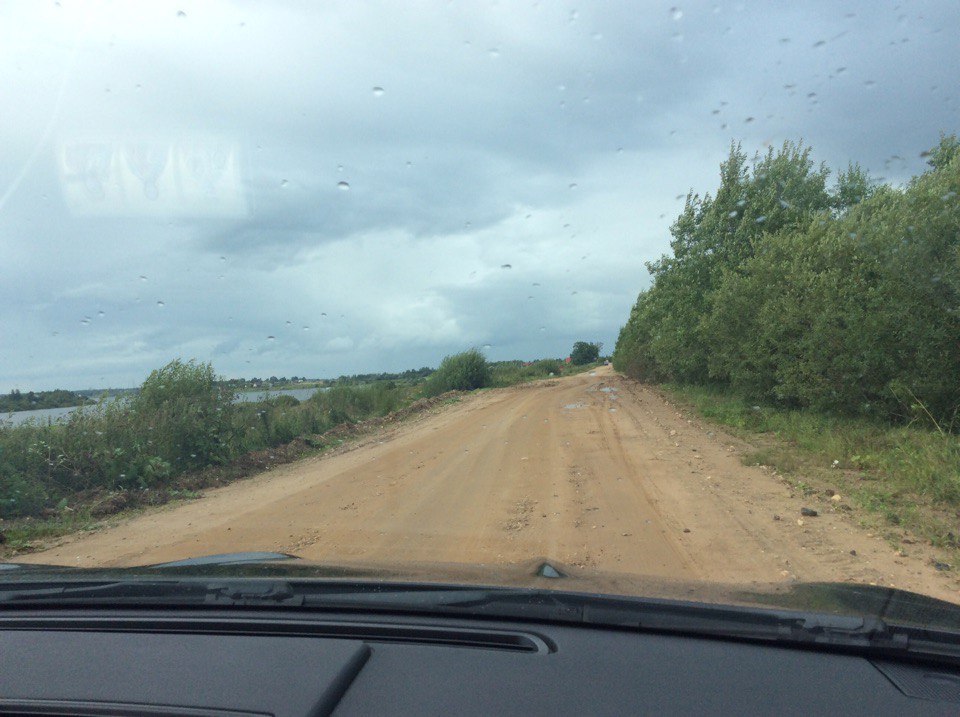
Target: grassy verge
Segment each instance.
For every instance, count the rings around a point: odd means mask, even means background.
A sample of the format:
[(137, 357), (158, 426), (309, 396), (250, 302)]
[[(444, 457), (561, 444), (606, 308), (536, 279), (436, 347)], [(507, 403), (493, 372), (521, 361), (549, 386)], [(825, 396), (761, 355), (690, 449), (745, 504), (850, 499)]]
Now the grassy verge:
[[(136, 515), (145, 508), (202, 497), (202, 489), (222, 486), (286, 463), (332, 451), (386, 426), (398, 423), (438, 405), (445, 405), (459, 400), (458, 394), (445, 394), (431, 399), (418, 399), (414, 391), (405, 391), (400, 401), (390, 403), (392, 411), (356, 421), (347, 420), (319, 434), (299, 436), (290, 441), (240, 455), (223, 464), (210, 465), (201, 469), (183, 473), (153, 487), (94, 488), (72, 494), (55, 508), (46, 508), (33, 515), (28, 515), (5, 521), (0, 518), (0, 558), (7, 559), (19, 554), (42, 548), (45, 542), (71, 533), (96, 530)], [(350, 388), (353, 394), (367, 389)]]
[(495, 362), (491, 364), (491, 387), (506, 387), (521, 383), (555, 377), (567, 376), (581, 373), (595, 369), (603, 364), (599, 362), (580, 365), (566, 364), (556, 359), (545, 359), (532, 362), (510, 361)]
[(677, 401), (692, 407), (705, 419), (723, 425), (755, 447), (743, 457), (746, 464), (770, 466), (785, 476), (799, 490), (809, 494), (833, 489), (860, 508), (863, 521), (895, 542), (919, 538), (950, 553), (952, 564), (960, 564), (960, 437), (911, 426), (893, 426), (861, 419), (831, 416), (803, 410), (791, 410), (753, 404), (720, 389), (695, 386), (665, 385), (664, 389)]

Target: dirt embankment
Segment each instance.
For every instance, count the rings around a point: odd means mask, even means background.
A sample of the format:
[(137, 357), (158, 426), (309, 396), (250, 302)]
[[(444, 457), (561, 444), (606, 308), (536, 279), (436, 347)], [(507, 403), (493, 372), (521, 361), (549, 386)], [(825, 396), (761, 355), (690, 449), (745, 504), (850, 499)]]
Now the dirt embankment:
[(248, 550), (277, 550), (328, 563), (407, 562), (487, 564), (518, 563), (545, 555), (567, 565), (644, 575), (740, 583), (791, 581), (851, 581), (896, 586), (960, 602), (956, 579), (935, 569), (921, 546), (913, 545), (908, 556), (856, 525), (839, 500), (806, 498), (792, 493), (789, 486), (760, 468), (744, 466), (738, 458), (742, 447), (718, 429), (682, 414), (656, 393), (605, 368), (592, 373), (470, 395), (460, 402), (398, 426), (385, 425), (376, 436), (341, 454), (305, 459), (208, 493), (199, 500), (160, 508), (115, 527), (63, 540), (59, 546), (17, 560), (87, 566), (139, 565), (207, 554)]

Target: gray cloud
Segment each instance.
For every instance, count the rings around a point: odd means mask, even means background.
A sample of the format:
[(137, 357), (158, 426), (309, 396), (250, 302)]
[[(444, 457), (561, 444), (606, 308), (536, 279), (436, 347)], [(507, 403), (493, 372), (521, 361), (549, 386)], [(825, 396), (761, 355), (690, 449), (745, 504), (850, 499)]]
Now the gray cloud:
[[(683, 3), (681, 17), (669, 5), (620, 2), (574, 8), (549, 3), (435, 4), (200, 3), (92, 6), (62, 2), (62, 6), (27, 3), (0, 7), (0, 87), (10, 109), (0, 121), (0, 294), (0, 389), (130, 385), (175, 355), (210, 360), (226, 375), (330, 375), (436, 364), (445, 353), (488, 344), (491, 358), (559, 356), (580, 338), (612, 344), (638, 290), (649, 281), (643, 264), (668, 249), (668, 226), (688, 189), (711, 191), (731, 139), (750, 152), (801, 137), (836, 170), (854, 161), (897, 183), (924, 168), (920, 152), (957, 127), (955, 27), (960, 26), (960, 7), (947, 3)], [(149, 197), (156, 156), (130, 148), (168, 148), (154, 198)], [(96, 170), (103, 182), (85, 185), (77, 167)], [(111, 147), (103, 161), (82, 147)], [(236, 158), (233, 176), (223, 153)]]

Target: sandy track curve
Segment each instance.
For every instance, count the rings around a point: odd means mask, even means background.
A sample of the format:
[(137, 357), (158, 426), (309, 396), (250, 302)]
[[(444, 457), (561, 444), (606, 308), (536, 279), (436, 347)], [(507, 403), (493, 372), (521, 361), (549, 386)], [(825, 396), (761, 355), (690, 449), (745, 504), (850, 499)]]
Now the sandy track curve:
[(136, 565), (238, 550), (274, 550), (328, 563), (378, 562), (517, 563), (544, 555), (568, 565), (609, 571), (734, 583), (798, 580), (843, 580), (892, 585), (958, 601), (960, 594), (947, 576), (934, 570), (920, 551), (906, 558), (826, 503), (815, 503), (819, 517), (800, 519), (801, 499), (763, 469), (742, 466), (734, 440), (680, 412), (652, 390), (603, 368), (589, 374), (470, 395), (459, 403), (386, 432), (341, 455), (307, 459), (207, 493), (196, 501), (161, 508), (100, 532), (69, 537), (58, 546), (17, 560), (86, 566)]

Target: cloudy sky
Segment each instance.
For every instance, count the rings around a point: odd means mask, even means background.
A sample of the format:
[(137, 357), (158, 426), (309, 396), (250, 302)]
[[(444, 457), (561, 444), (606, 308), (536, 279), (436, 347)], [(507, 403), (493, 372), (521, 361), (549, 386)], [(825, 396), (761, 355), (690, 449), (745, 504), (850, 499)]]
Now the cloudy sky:
[(224, 376), (326, 376), (436, 365), (444, 355), (479, 345), (494, 360), (566, 355), (575, 339), (600, 340), (610, 349), (636, 295), (649, 282), (644, 264), (668, 249), (668, 228), (688, 189), (710, 191), (732, 139), (751, 152), (802, 137), (834, 169), (857, 160), (874, 175), (898, 184), (924, 168), (920, 153), (936, 143), (940, 131), (957, 132), (960, 3), (950, 2), (651, 2), (232, 2), (124, 3), (23, 0), (0, 8), (0, 391), (137, 385), (149, 371), (176, 357), (210, 360)]

